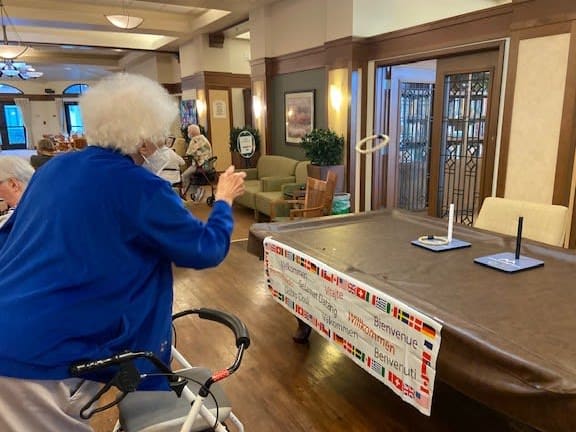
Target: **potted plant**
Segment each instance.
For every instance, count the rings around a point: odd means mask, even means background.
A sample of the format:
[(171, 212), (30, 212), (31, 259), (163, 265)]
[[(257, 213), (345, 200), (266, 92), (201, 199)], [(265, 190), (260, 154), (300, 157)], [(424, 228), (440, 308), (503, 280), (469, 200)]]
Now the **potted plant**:
[[(260, 135), (258, 130), (250, 126), (244, 126), (242, 127), (235, 127), (230, 131), (229, 148), (232, 155), (232, 162), (236, 167), (247, 168), (255, 167), (260, 154), (259, 152), (260, 142)], [(244, 159), (239, 153), (237, 145), (239, 134), (244, 131), (247, 131), (251, 133), (254, 138), (255, 150), (254, 155), (248, 159)]]
[(302, 137), (301, 144), (305, 152), (306, 158), (311, 161), (308, 167), (308, 175), (325, 181), (328, 170), (335, 171), (338, 177), (336, 191), (339, 192), (344, 192), (344, 166), (342, 162), (344, 151), (344, 137), (338, 135), (333, 131), (329, 129), (315, 129)]

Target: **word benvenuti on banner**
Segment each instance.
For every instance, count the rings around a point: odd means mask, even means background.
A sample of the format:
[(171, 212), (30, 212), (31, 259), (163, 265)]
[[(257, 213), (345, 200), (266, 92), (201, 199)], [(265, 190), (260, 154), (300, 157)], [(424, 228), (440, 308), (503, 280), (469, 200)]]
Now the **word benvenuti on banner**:
[(268, 287), (274, 299), (299, 318), (305, 321), (324, 337), (337, 345), (355, 362), (390, 388), (405, 401), (426, 415), (430, 415), (436, 368), (436, 361), (440, 346), (441, 325), (429, 317), (384, 293), (350, 277), (278, 241), (268, 238), (265, 242), (265, 265)]

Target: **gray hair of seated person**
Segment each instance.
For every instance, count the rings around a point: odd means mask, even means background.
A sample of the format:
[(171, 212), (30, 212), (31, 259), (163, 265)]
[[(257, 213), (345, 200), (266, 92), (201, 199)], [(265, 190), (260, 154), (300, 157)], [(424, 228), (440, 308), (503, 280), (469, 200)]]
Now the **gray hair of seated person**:
[(17, 180), (25, 186), (28, 184), (34, 173), (33, 167), (25, 159), (14, 156), (0, 156), (0, 181), (5, 181), (11, 178)]
[(98, 82), (79, 98), (79, 103), (83, 118), (86, 138), (90, 146), (96, 146), (115, 149), (127, 155), (136, 153), (143, 140), (150, 140), (154, 142), (163, 141), (168, 134), (172, 125), (178, 113), (178, 107), (174, 98), (157, 82), (140, 75), (117, 73)]
[(190, 124), (187, 129), (188, 137), (191, 138), (197, 136), (201, 134), (201, 131), (198, 125), (194, 124)]

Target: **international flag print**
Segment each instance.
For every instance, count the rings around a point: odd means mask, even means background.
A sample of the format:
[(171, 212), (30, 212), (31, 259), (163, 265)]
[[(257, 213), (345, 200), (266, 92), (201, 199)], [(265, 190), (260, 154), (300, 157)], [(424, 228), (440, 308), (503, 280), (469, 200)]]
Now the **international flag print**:
[(343, 285), (342, 288), (346, 290), (349, 294), (355, 295), (356, 293), (356, 285), (350, 282), (346, 281)]
[(421, 332), (427, 336), (431, 338), (435, 338), (436, 336), (436, 332), (434, 328), (425, 323), (423, 323)]
[(388, 302), (384, 299), (375, 295), (373, 295), (371, 300), (371, 304), (377, 308), (383, 311), (383, 312), (390, 313), (391, 307), (390, 303)]
[(366, 301), (369, 301), (370, 295), (367, 291), (362, 288), (358, 287), (356, 287), (355, 293), (357, 297), (358, 297)]
[(321, 320), (314, 319), (314, 325), (319, 331), (323, 333), (328, 337), (330, 337), (331, 332), (330, 331), (325, 325), (324, 322), (320, 321)]
[(396, 375), (391, 371), (388, 371), (388, 381), (401, 392), (403, 392), (403, 382), (401, 378)]
[(285, 296), (284, 295), (283, 293), (278, 292), (277, 296), (279, 301), (284, 301)]
[(367, 366), (372, 370), (378, 374), (383, 377), (385, 377), (385, 369), (380, 363), (368, 356), (367, 359)]
[(430, 367), (431, 367), (431, 358), (430, 354), (424, 351), (423, 353), (422, 351), (422, 362), (426, 365)]
[(351, 354), (355, 353), (354, 352), (354, 347), (351, 343), (346, 340), (344, 340), (343, 346), (346, 351)]
[(415, 391), (415, 399), (418, 404), (419, 405), (424, 408), (428, 408), (430, 399), (429, 400), (429, 395), (418, 391)]
[(424, 342), (424, 347), (430, 350), (431, 352), (433, 349), (433, 344), (429, 341), (425, 339)]
[(416, 329), (414, 330), (421, 331), (422, 329), (423, 321), (413, 315), (412, 314), (409, 318), (409, 323), (408, 323), (410, 327)]
[(294, 301), (289, 298), (290, 297), (285, 297), (285, 303), (290, 309), (294, 310), (295, 305)]
[(344, 345), (344, 338), (337, 334), (338, 333), (333, 332), (333, 341), (342, 346)]
[(403, 394), (411, 398), (415, 398), (415, 391), (413, 387), (405, 383), (403, 385)]
[(365, 358), (365, 354), (362, 351), (355, 347), (353, 347), (352, 353), (355, 357), (363, 362), (364, 362)]
[(394, 307), (393, 312), (393, 316), (405, 324), (409, 324), (409, 323), (411, 316), (406, 312), (397, 307)]
[(295, 260), (295, 256), (294, 253), (288, 250), (286, 250), (285, 253), (285, 257), (289, 260), (293, 262)]
[(311, 321), (313, 320), (313, 317), (311, 313), (307, 311), (300, 305), (296, 304), (295, 308), (295, 312), (299, 315), (308, 320)]

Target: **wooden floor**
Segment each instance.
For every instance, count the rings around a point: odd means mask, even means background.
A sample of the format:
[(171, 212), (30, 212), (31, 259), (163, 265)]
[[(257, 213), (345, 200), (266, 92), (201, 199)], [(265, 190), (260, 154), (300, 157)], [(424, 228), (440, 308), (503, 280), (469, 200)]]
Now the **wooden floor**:
[[(436, 384), (431, 418), (424, 416), (403, 402), (382, 384), (358, 367), (335, 347), (316, 334), (312, 335), (310, 345), (295, 345), (290, 338), (297, 324), (292, 315), (273, 300), (266, 290), (264, 282), (263, 263), (245, 251), (246, 243), (240, 240), (232, 244), (229, 256), (218, 268), (200, 271), (175, 268), (175, 311), (196, 307), (209, 307), (229, 311), (240, 317), (250, 329), (252, 344), (239, 371), (223, 383), (237, 416), (243, 421), (247, 432), (364, 432), (507, 432), (511, 430), (504, 418), (454, 391), (441, 383)], [(216, 324), (192, 318), (178, 325), (178, 347), (193, 363), (215, 368), (227, 366), (235, 351), (233, 338), (228, 330)], [(234, 235), (236, 239), (246, 238), (249, 226), (253, 221), (251, 212), (241, 209), (234, 209), (238, 223)], [(115, 413), (109, 410), (95, 419), (93, 424), (97, 432), (112, 430)], [(196, 204), (192, 211), (202, 218), (210, 211)]]

